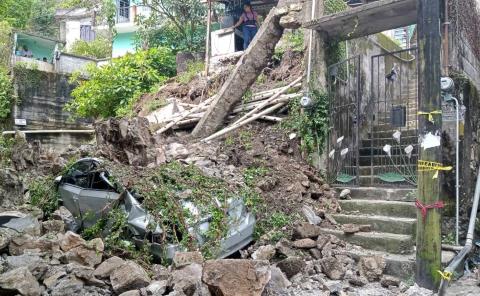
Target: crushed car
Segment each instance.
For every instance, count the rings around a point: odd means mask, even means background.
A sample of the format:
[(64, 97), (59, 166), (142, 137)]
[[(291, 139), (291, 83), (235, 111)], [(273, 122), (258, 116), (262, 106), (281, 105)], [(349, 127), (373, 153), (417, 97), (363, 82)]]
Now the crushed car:
[[(114, 208), (119, 208), (126, 213), (128, 231), (136, 242), (144, 241), (147, 236), (154, 257), (172, 259), (176, 251), (185, 251), (185, 247), (178, 243), (165, 241), (164, 229), (142, 205), (136, 192), (131, 192), (118, 183), (106, 168), (102, 159), (92, 158), (83, 158), (71, 165), (65, 174), (56, 178), (61, 204), (71, 212), (75, 220), (72, 224), (75, 231), (92, 226)], [(239, 198), (228, 200), (228, 228), (220, 243), (216, 258), (225, 258), (240, 250), (252, 242), (255, 223), (255, 216), (248, 211), (243, 200)], [(195, 238), (198, 247), (208, 243), (205, 234), (209, 228), (211, 219), (208, 215), (204, 217), (199, 217), (192, 225), (188, 225), (188, 231), (191, 237)], [(194, 202), (187, 199), (181, 201), (184, 210), (197, 214), (198, 210)]]

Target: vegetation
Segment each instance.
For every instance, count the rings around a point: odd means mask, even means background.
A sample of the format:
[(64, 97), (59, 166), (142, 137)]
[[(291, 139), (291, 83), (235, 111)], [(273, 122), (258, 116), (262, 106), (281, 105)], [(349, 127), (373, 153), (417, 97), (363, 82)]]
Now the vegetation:
[(9, 117), (14, 100), (15, 102), (14, 95), (13, 86), (9, 76), (6, 70), (0, 67), (0, 121), (5, 121)]
[(0, 3), (0, 19), (5, 21), (15, 28), (24, 29), (27, 25), (32, 13), (31, 7), (35, 0), (24, 0), (20, 1), (14, 0), (2, 0)]
[(30, 196), (30, 203), (34, 206), (39, 207), (43, 212), (45, 217), (48, 218), (58, 207), (59, 195), (57, 191), (55, 182), (52, 176), (46, 177), (39, 177), (31, 182), (28, 187)]
[(0, 167), (7, 167), (9, 166), (11, 162), (11, 158), (13, 150), (13, 148), (15, 144), (15, 138), (6, 136), (1, 135), (0, 133)]
[(275, 49), (275, 52), (273, 58), (274, 60), (281, 61), (282, 58), (285, 52), (290, 51), (299, 52), (303, 52), (305, 49), (305, 44), (304, 31), (301, 29), (295, 30), (285, 33), (282, 38), (280, 42)]
[(283, 128), (296, 131), (302, 139), (302, 145), (306, 152), (310, 153), (315, 152), (320, 154), (323, 150), (325, 141), (328, 135), (329, 121), (329, 99), (328, 94), (317, 90), (312, 90), (310, 98), (312, 101), (310, 106), (302, 110), (299, 100), (293, 100), (290, 105), (290, 110), (288, 119), (282, 123)]
[(145, 1), (146, 5), (150, 7), (153, 12), (148, 19), (140, 18), (137, 20), (140, 25), (141, 29), (138, 33), (138, 44), (140, 48), (147, 48), (155, 46), (166, 46), (171, 48), (174, 52), (183, 51), (198, 51), (204, 49), (205, 45), (205, 39), (206, 25), (205, 20), (207, 12), (206, 5), (199, 0), (185, 0), (181, 1), (173, 0), (153, 0), (151, 1)]
[(187, 71), (184, 72), (177, 76), (177, 81), (183, 84), (187, 84), (192, 81), (195, 76), (196, 76), (204, 70), (205, 66), (204, 62), (198, 61), (193, 61), (188, 63), (187, 67)]
[(70, 48), (69, 52), (76, 55), (84, 56), (99, 59), (110, 58), (112, 53), (112, 42), (106, 38), (101, 37), (91, 41), (77, 40), (73, 43), (71, 48)]
[(171, 51), (166, 48), (154, 48), (146, 51), (140, 51), (134, 54), (127, 54), (126, 56), (113, 60), (110, 64), (100, 67), (93, 65), (88, 67), (89, 80), (83, 80), (79, 74), (73, 76), (70, 82), (79, 84), (72, 92), (73, 99), (67, 106), (67, 110), (80, 117), (86, 117), (103, 118), (115, 116), (120, 116), (128, 114), (133, 105), (141, 94), (149, 92), (155, 87), (164, 82), (175, 74), (175, 59)]

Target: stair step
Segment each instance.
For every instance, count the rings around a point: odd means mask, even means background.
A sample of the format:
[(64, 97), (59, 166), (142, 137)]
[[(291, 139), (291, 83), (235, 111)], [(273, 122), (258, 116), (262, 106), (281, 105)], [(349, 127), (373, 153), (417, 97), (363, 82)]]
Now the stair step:
[(412, 188), (412, 184), (411, 184), (407, 182), (394, 182), (396, 183), (385, 182), (381, 180), (376, 176), (374, 176), (372, 181), (372, 177), (369, 175), (367, 176), (361, 176), (360, 175), (359, 180), (357, 185), (364, 187), (372, 186), (376, 186), (380, 188), (385, 187), (385, 188), (394, 186), (398, 188)]
[[(373, 174), (376, 175), (384, 173), (388, 167), (382, 166), (360, 166), (358, 167), (360, 176), (370, 176), (372, 173), (372, 168), (373, 170)], [(416, 164), (412, 165), (397, 165), (396, 167), (402, 171), (405, 171), (409, 169), (414, 172), (416, 172), (417, 168)], [(355, 172), (357, 168), (356, 166), (345, 166), (343, 169), (349, 172)]]
[(343, 213), (347, 214), (359, 214), (376, 215), (392, 217), (417, 218), (417, 215), (415, 206), (413, 202), (393, 201), (376, 200), (360, 199), (353, 199), (351, 200), (339, 200)]
[[(393, 155), (389, 156), (385, 153), (384, 155), (360, 155), (359, 162), (360, 166), (383, 165), (386, 169), (387, 167), (402, 164), (416, 164), (418, 155), (411, 155), (410, 159), (405, 155)], [(394, 171), (396, 170), (391, 170)]]
[[(392, 136), (384, 138), (363, 139), (362, 140), (362, 147), (382, 147), (387, 144), (394, 146), (398, 144), (397, 143), (395, 139), (394, 140)], [(401, 138), (401, 142), (403, 145), (416, 144), (418, 143), (418, 137), (416, 136), (407, 136)]]
[[(391, 155), (406, 155), (405, 148), (410, 145), (412, 145), (414, 149), (412, 150), (412, 154), (417, 154), (418, 152), (418, 146), (416, 143), (415, 145), (411, 144), (404, 144), (398, 145), (392, 145), (391, 149), (390, 151)], [(363, 147), (359, 149), (359, 153), (361, 156), (382, 155), (387, 155), (385, 151), (383, 150), (383, 146), (381, 147)]]
[(367, 224), (371, 225), (373, 232), (386, 232), (390, 233), (399, 234), (411, 235), (415, 233), (416, 219), (412, 218), (403, 218), (382, 216), (358, 215), (338, 214), (332, 215), (336, 221), (341, 224), (356, 224), (358, 225)]
[(370, 250), (366, 250), (361, 248), (348, 248), (341, 254), (347, 255), (354, 259), (357, 263), (362, 257), (375, 256), (380, 256), (384, 258), (386, 263), (384, 274), (396, 277), (401, 279), (405, 281), (411, 280), (415, 273), (416, 262), (415, 258), (416, 258), (415, 254), (408, 254), (404, 255)]
[[(408, 201), (412, 202), (416, 200), (415, 199), (416, 189), (393, 189), (389, 188), (367, 187), (351, 187), (350, 190), (350, 195), (352, 199), (376, 200), (393, 201)], [(339, 192), (346, 188), (338, 188)]]
[(322, 228), (322, 232), (326, 234), (331, 234), (343, 240), (367, 249), (386, 252), (397, 254), (411, 254), (414, 250), (414, 241), (411, 235), (396, 234), (380, 232), (360, 232), (346, 236), (342, 230)]
[(369, 132), (369, 138), (389, 138), (389, 137), (393, 139), (393, 133), (397, 131), (398, 130), (400, 131), (401, 131), (401, 137), (409, 137), (407, 136), (413, 137), (417, 137), (417, 130), (415, 129), (408, 130), (397, 129), (397, 130), (387, 131), (375, 131)]

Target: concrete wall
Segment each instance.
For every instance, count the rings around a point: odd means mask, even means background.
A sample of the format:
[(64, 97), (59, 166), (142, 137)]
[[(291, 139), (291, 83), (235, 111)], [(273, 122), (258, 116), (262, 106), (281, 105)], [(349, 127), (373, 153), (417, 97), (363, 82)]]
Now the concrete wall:
[(76, 19), (68, 20), (64, 22), (65, 32), (63, 37), (63, 41), (65, 41), (67, 50), (70, 50), (72, 45), (78, 40), (80, 39), (80, 26), (83, 25), (91, 25), (91, 18), (85, 18), (83, 19)]
[(91, 59), (87, 57), (81, 57), (66, 53), (61, 53), (60, 58), (55, 61), (55, 71), (60, 74), (70, 74), (79, 71), (85, 75), (87, 74), (86, 69), (89, 64), (96, 64), (98, 60)]
[(25, 126), (16, 126), (17, 129), (25, 130), (54, 129), (84, 129), (88, 128), (89, 121), (85, 120), (73, 120), (70, 114), (64, 110), (65, 104), (71, 100), (70, 96), (73, 86), (69, 84), (67, 75), (31, 70), (25, 73), (14, 73), (15, 87), (19, 100), (19, 104), (15, 105), (12, 113), (13, 119), (23, 119), (27, 122)]

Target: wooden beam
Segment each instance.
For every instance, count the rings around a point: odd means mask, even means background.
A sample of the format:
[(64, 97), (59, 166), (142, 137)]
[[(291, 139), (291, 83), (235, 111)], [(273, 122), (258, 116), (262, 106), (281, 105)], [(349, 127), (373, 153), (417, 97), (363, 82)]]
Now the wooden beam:
[[(441, 66), (440, 59), (441, 44), (440, 29), (440, 5), (438, 0), (417, 0), (418, 18), (417, 22), (418, 36), (418, 88), (419, 112), (423, 113), (418, 116), (420, 137), (429, 133), (441, 135), (442, 125), (442, 114), (429, 115), (422, 112), (438, 112), (442, 110), (440, 91)], [(417, 216), (416, 255), (416, 281), (419, 286), (432, 290), (437, 290), (440, 282), (441, 260), (441, 213), (439, 208), (427, 209), (425, 217), (419, 209)], [(427, 149), (420, 148), (417, 200), (423, 205), (440, 205), (441, 179), (442, 174), (435, 170), (421, 171), (421, 161), (428, 161), (437, 163), (441, 166), (442, 160), (441, 145)], [(440, 175), (435, 179), (435, 174)]]
[(381, 0), (366, 4), (334, 14), (323, 16), (305, 23), (303, 27), (309, 29), (313, 29), (321, 32), (330, 39), (341, 40), (352, 39), (377, 33), (392, 29), (417, 23), (416, 0)]

